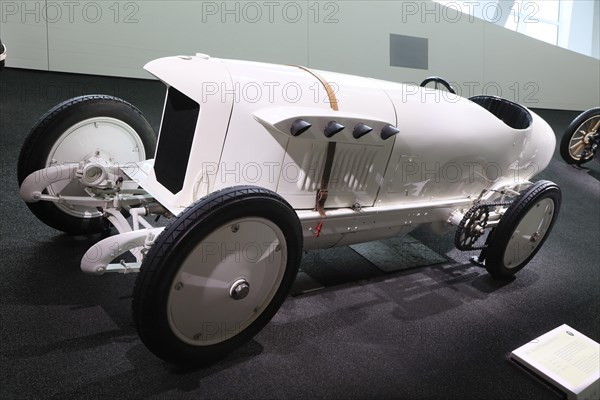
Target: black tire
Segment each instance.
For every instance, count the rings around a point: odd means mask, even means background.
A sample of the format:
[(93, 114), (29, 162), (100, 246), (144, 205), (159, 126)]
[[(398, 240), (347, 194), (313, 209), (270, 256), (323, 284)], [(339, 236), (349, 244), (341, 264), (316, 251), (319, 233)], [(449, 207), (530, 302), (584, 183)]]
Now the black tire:
[[(50, 110), (38, 120), (25, 140), (20, 153), (17, 169), (18, 182), (19, 186), (29, 174), (49, 166), (48, 159), (54, 146), (64, 133), (81, 122), (93, 118), (100, 118), (104, 117), (116, 119), (132, 128), (142, 142), (146, 158), (152, 158), (156, 144), (156, 136), (152, 128), (139, 109), (124, 100), (112, 96), (102, 95), (88, 95), (71, 99), (59, 104)], [(108, 222), (96, 209), (90, 209), (89, 215), (73, 215), (51, 202), (42, 201), (34, 203), (26, 203), (36, 217), (49, 226), (69, 234), (89, 234), (101, 232), (108, 227)], [(83, 160), (61, 160), (65, 162), (77, 162)], [(130, 160), (115, 160), (115, 162), (125, 162)], [(88, 149), (93, 153), (95, 149)]]
[(0, 71), (4, 68), (5, 64), (6, 52), (6, 47), (5, 47), (0, 38)]
[(587, 131), (592, 127), (591, 125), (600, 120), (600, 107), (592, 108), (585, 111), (575, 118), (570, 124), (562, 137), (560, 145), (560, 153), (565, 162), (569, 164), (577, 164), (579, 165), (587, 162), (594, 157), (595, 153), (591, 153), (583, 160), (580, 159), (583, 148), (574, 154), (570, 151), (571, 141), (578, 132), (583, 129)]
[[(485, 265), (488, 272), (492, 277), (502, 280), (511, 278), (518, 272), (525, 267), (540, 249), (550, 233), (558, 215), (561, 203), (561, 191), (557, 185), (549, 181), (537, 181), (513, 201), (496, 227), (490, 234), (485, 251)], [(520, 227), (521, 223), (528, 214), (534, 218), (538, 215), (528, 213), (539, 206), (545, 207), (533, 212), (542, 213), (542, 217), (535, 232), (539, 232), (540, 228), (544, 230), (541, 237), (536, 237), (534, 232), (528, 237), (533, 238), (525, 242), (511, 241), (517, 233), (524, 236), (528, 231), (526, 226)], [(537, 220), (531, 222), (536, 224)]]
[[(302, 254), (303, 239), (301, 226), (296, 213), (286, 201), (277, 194), (265, 189), (249, 186), (241, 186), (226, 189), (213, 193), (189, 207), (161, 233), (145, 258), (135, 284), (132, 303), (133, 317), (140, 338), (150, 351), (160, 358), (168, 362), (181, 365), (206, 365), (218, 360), (248, 341), (270, 321), (286, 298), (297, 274)], [(244, 328), (240, 321), (233, 335), (213, 344), (190, 343), (189, 335), (181, 339), (169, 323), (171, 317), (177, 323), (173, 315), (175, 306), (169, 303), (170, 296), (179, 296), (188, 287), (179, 274), (189, 254), (204, 244), (203, 240), (216, 232), (228, 231), (235, 232), (233, 222), (245, 218), (260, 218), (272, 222), (283, 234), (286, 244), (279, 247), (287, 250), (286, 264), (279, 272), (282, 277), (278, 286), (274, 284), (269, 293), (274, 293), (273, 297), (266, 296), (262, 303), (257, 306), (251, 301), (245, 306), (231, 298), (231, 292), (218, 292), (221, 300), (215, 303), (227, 307), (228, 312), (218, 315), (232, 315), (238, 312), (237, 307), (250, 307), (254, 314), (242, 322), (251, 321)], [(205, 300), (209, 298), (209, 285), (189, 285), (192, 295), (201, 294)], [(207, 268), (211, 277), (217, 276), (217, 267), (205, 266), (210, 263), (193, 261), (194, 268)], [(193, 323), (209, 324), (216, 321), (204, 321), (194, 312)], [(237, 275), (241, 265), (232, 262), (227, 268), (232, 268), (232, 274)], [(201, 332), (192, 337), (197, 340), (204, 339)], [(249, 277), (250, 293), (255, 283)], [(257, 308), (263, 310), (256, 318)], [(220, 320), (220, 326), (226, 323)]]

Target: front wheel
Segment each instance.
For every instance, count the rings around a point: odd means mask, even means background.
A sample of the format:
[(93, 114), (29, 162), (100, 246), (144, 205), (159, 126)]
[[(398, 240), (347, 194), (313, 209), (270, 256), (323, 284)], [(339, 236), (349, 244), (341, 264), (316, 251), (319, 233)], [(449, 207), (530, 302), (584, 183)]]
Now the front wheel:
[[(34, 126), (22, 146), (18, 162), (17, 173), (19, 186), (33, 172), (49, 167), (66, 164), (84, 162), (92, 157), (104, 159), (112, 165), (143, 161), (152, 156), (156, 145), (156, 136), (151, 126), (139, 110), (128, 102), (115, 97), (104, 95), (87, 95), (71, 99), (59, 104), (47, 112)], [(35, 216), (47, 225), (70, 234), (88, 234), (100, 232), (107, 228), (107, 221), (96, 208), (69, 204), (41, 201), (34, 203), (26, 203)], [(89, 196), (76, 179), (54, 183), (46, 188), (45, 193), (57, 196)]]
[(557, 218), (561, 203), (561, 191), (557, 185), (549, 181), (537, 181), (512, 202), (497, 226), (490, 234), (485, 251), (485, 265), (488, 272), (496, 279), (506, 279), (510, 278), (523, 268), (537, 253), (548, 236)]
[(582, 113), (573, 120), (565, 132), (561, 140), (560, 149), (560, 153), (563, 159), (569, 164), (582, 164), (592, 159), (597, 151), (600, 132), (600, 108), (592, 108)]
[(136, 282), (132, 304), (134, 321), (142, 341), (157, 356), (171, 363), (199, 365), (212, 363), (248, 341), (264, 327), (275, 314), (285, 299), (296, 276), (300, 262), (303, 240), (301, 226), (297, 215), (288, 203), (275, 193), (261, 188), (242, 186), (222, 190), (205, 197), (187, 209), (162, 232), (145, 258)]

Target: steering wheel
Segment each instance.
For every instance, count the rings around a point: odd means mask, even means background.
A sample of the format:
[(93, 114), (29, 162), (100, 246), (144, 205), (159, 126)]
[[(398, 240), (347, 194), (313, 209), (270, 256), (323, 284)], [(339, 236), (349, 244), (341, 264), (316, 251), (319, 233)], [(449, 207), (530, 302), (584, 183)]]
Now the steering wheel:
[(440, 84), (446, 88), (450, 93), (455, 94), (457, 94), (456, 93), (453, 87), (444, 79), (440, 77), (434, 76), (425, 79), (419, 86), (424, 87), (428, 84), (432, 82), (436, 82), (435, 83), (434, 89), (438, 89), (438, 85)]

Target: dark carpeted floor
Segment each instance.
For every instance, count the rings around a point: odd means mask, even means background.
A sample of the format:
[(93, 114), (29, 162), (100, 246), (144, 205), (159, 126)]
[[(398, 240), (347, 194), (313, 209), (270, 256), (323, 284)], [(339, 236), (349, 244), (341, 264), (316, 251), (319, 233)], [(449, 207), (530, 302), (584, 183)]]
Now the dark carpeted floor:
[[(555, 180), (563, 190), (563, 205), (555, 229), (535, 259), (510, 284), (493, 281), (485, 271), (468, 263), (470, 254), (453, 250), (452, 233), (439, 237), (420, 230), (412, 234), (428, 247), (448, 258), (447, 262), (387, 275), (366, 263), (348, 271), (346, 262), (337, 262), (334, 252), (308, 256), (327, 266), (327, 270), (305, 271), (302, 279), (316, 279), (326, 288), (289, 298), (271, 323), (256, 338), (221, 362), (204, 370), (188, 371), (165, 364), (147, 351), (136, 335), (129, 308), (135, 275), (94, 277), (84, 275), (79, 269), (80, 256), (99, 238), (70, 237), (45, 226), (32, 215), (17, 194), (16, 164), (21, 144), (35, 120), (56, 103), (80, 94), (103, 93), (119, 96), (137, 105), (157, 129), (165, 90), (159, 82), (6, 69), (0, 73), (1, 239), (0, 298), (0, 399), (147, 398), (268, 399), (272, 398), (467, 399), (559, 399), (559, 395), (508, 361), (510, 351), (547, 331), (565, 323), (600, 342), (600, 246), (600, 167), (594, 161), (580, 171), (563, 163), (558, 155), (538, 178)], [(560, 135), (577, 112), (539, 111)]]

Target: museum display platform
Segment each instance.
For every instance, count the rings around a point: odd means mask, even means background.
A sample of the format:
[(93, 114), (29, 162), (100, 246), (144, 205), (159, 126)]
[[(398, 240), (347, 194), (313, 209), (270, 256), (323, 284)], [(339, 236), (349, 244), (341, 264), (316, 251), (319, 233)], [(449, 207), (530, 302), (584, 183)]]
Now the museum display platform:
[[(159, 125), (165, 89), (160, 82), (11, 69), (0, 72), (0, 141), (2, 196), (0, 294), (0, 398), (199, 398), (254, 399), (289, 398), (516, 399), (560, 399), (562, 395), (509, 361), (510, 351), (564, 323), (596, 341), (600, 341), (600, 268), (600, 164), (592, 160), (579, 170), (563, 162), (557, 150), (549, 167), (534, 179), (551, 179), (561, 187), (563, 195), (561, 214), (545, 245), (527, 267), (511, 282), (495, 282), (485, 270), (470, 263), (468, 258), (478, 253), (456, 251), (453, 241), (454, 230), (441, 237), (420, 229), (404, 239), (312, 252), (305, 256), (293, 291), (271, 323), (250, 342), (219, 363), (201, 370), (188, 370), (172, 366), (153, 356), (140, 342), (131, 319), (131, 294), (136, 275), (93, 277), (82, 274), (79, 265), (81, 256), (99, 237), (67, 236), (38, 222), (18, 196), (16, 165), (21, 145), (31, 126), (54, 104), (77, 95), (101, 93), (121, 97), (140, 108), (157, 131)], [(559, 138), (578, 111), (535, 110), (552, 125)], [(394, 257), (402, 258), (399, 267), (393, 264)]]

